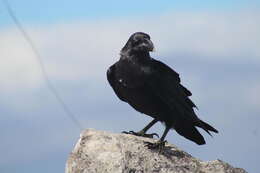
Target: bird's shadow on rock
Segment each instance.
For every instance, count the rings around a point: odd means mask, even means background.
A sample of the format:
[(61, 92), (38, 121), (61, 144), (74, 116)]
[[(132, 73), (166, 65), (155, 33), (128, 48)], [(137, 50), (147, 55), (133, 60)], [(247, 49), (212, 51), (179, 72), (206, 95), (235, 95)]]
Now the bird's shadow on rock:
[(177, 149), (171, 146), (164, 146), (163, 148), (159, 149), (149, 149), (153, 151), (153, 152), (157, 152), (157, 153), (162, 155), (168, 159), (173, 159), (171, 158), (176, 157), (180, 159), (185, 157), (189, 155), (188, 154), (182, 151), (178, 150), (175, 150)]
[(176, 150), (174, 147), (166, 146), (160, 151), (159, 150), (159, 154), (161, 154), (167, 158), (170, 159), (173, 157), (182, 158), (183, 158), (187, 155), (182, 151)]

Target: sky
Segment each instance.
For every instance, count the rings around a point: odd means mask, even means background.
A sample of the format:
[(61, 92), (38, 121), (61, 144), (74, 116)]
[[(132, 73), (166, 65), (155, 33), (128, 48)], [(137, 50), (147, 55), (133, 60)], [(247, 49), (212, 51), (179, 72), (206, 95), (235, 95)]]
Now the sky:
[[(84, 128), (91, 128), (118, 133), (127, 130), (139, 130), (151, 120), (148, 116), (138, 113), (127, 104), (120, 101), (116, 96), (106, 80), (106, 69), (119, 59), (119, 52), (131, 34), (137, 31), (142, 31), (149, 34), (157, 50), (151, 56), (167, 64), (180, 74), (182, 84), (192, 91), (193, 95), (191, 98), (200, 109), (196, 112), (201, 119), (216, 127), (220, 132), (212, 137), (201, 131), (206, 140), (207, 145), (199, 146), (189, 141), (172, 131), (167, 135), (167, 141), (176, 145), (187, 152), (202, 160), (211, 160), (220, 159), (227, 162), (236, 167), (241, 167), (250, 172), (260, 172), (259, 164), (260, 144), (260, 99), (259, 95), (260, 87), (260, 26), (259, 1), (233, 0), (203, 1), (199, 2), (194, 0), (180, 1), (107, 1), (77, 1), (59, 0), (53, 1), (9, 0), (15, 13), (30, 35), (42, 57), (42, 61), (51, 82)], [(80, 135), (80, 131), (67, 116), (61, 106), (47, 86), (41, 72), (40, 65), (30, 47), (14, 24), (2, 2), (0, 1), (0, 81), (0, 127), (0, 152), (4, 157), (0, 157), (0, 173), (23, 173), (64, 172), (66, 161)], [(158, 123), (149, 131), (162, 134), (164, 128), (162, 124)]]

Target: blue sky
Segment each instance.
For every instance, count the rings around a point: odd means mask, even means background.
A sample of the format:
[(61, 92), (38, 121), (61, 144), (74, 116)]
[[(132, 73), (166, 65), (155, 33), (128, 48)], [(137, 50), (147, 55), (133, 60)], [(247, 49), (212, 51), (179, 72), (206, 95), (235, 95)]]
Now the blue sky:
[[(212, 138), (203, 132), (208, 145), (198, 146), (179, 136), (173, 131), (166, 136), (168, 141), (175, 144), (182, 149), (203, 160), (211, 160), (220, 159), (230, 163), (235, 166), (244, 168), (249, 172), (260, 172), (258, 165), (260, 151), (259, 144), (260, 140), (259, 115), (260, 99), (259, 95), (260, 85), (260, 53), (259, 48), (260, 42), (259, 1), (211, 1), (199, 2), (190, 0), (186, 1), (129, 1), (55, 1), (9, 0), (19, 19), (26, 27), (41, 55), (48, 74), (54, 86), (85, 128), (92, 128), (116, 132), (127, 130), (139, 130), (150, 121), (150, 117), (139, 114), (126, 104), (119, 101), (106, 81), (105, 70), (119, 58), (119, 52), (131, 33), (138, 31), (143, 31), (149, 33), (157, 51), (152, 56), (168, 64), (180, 73), (183, 84), (193, 92), (192, 100), (199, 106), (198, 116), (216, 127), (221, 132)], [(2, 3), (0, 3), (0, 57), (3, 61), (0, 65), (0, 124), (1, 128), (0, 135), (0, 153), (5, 156), (0, 159), (0, 173), (64, 172), (66, 159), (78, 139), (80, 132), (65, 114), (55, 98), (45, 85), (38, 63), (33, 53), (21, 34), (15, 27)], [(161, 134), (164, 128), (160, 123), (151, 130)]]
[[(166, 0), (160, 1), (152, 0), (136, 1), (138, 0), (130, 1), (122, 1), (118, 0), (108, 1), (87, 1), (79, 0), (75, 1), (67, 0), (59, 1), (61, 0), (51, 1), (53, 0), (40, 1), (26, 0), (22, 1), (18, 0), (9, 0), (12, 5), (14, 10), (24, 23), (37, 24), (45, 24), (78, 20), (87, 20), (91, 19), (95, 20), (98, 19), (103, 20), (109, 18), (120, 18), (137, 16), (144, 15), (155, 15), (175, 11), (223, 11), (229, 11), (254, 8), (259, 5), (259, 1), (255, 0), (250, 1), (246, 0), (227, 0), (229, 1), (221, 0), (205, 1), (199, 3), (195, 0), (182, 1), (172, 0)], [(8, 25), (11, 21), (5, 13), (5, 10), (3, 6), (1, 6), (0, 24)]]

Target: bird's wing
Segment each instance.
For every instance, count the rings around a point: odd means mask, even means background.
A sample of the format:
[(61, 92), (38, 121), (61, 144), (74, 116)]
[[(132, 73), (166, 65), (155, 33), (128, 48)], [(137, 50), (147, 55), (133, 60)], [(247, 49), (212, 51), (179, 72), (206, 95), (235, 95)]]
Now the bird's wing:
[(146, 82), (147, 88), (149, 88), (154, 95), (155, 95), (162, 101), (169, 106), (169, 108), (173, 110), (174, 112), (178, 112), (183, 118), (196, 121), (197, 117), (194, 112), (193, 107), (196, 107), (194, 103), (187, 97), (192, 93), (180, 84), (180, 79), (179, 74), (169, 67), (163, 63), (159, 61), (155, 60), (152, 60), (151, 63), (152, 68), (152, 72), (146, 75)]
[(126, 101), (122, 94), (121, 94), (120, 90), (119, 85), (116, 79), (115, 74), (116, 62), (114, 65), (110, 66), (108, 70), (107, 71), (107, 79), (109, 83), (118, 97), (119, 97), (120, 100), (125, 101)]

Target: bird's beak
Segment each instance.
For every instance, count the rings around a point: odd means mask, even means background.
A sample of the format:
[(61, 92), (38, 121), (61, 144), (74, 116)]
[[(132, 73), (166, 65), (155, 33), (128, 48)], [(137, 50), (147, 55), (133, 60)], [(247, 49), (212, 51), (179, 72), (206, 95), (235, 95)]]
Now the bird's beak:
[(148, 50), (154, 52), (155, 50), (153, 42), (149, 39), (147, 39), (148, 45)]

